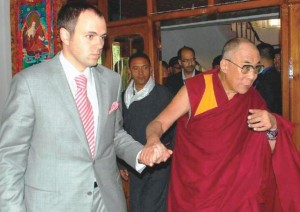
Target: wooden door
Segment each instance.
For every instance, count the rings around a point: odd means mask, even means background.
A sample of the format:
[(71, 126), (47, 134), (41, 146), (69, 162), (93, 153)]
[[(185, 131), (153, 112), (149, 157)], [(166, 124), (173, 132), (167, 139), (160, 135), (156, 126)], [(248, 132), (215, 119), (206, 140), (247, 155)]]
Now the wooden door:
[[(284, 5), (282, 10), (284, 14), (282, 15), (286, 21), (287, 26), (282, 29), (282, 40), (287, 39), (288, 52), (283, 59), (284, 65), (285, 70), (284, 75), (285, 82), (289, 82), (282, 85), (286, 87), (283, 92), (284, 99), (285, 101), (283, 102), (285, 107), (290, 107), (286, 110), (290, 112), (284, 116), (289, 116), (290, 120), (295, 124), (295, 134), (294, 139), (300, 151), (300, 49), (299, 51), (300, 43), (300, 0), (291, 0), (288, 5)], [(283, 38), (287, 35), (287, 38)], [(287, 103), (284, 102), (287, 101)]]

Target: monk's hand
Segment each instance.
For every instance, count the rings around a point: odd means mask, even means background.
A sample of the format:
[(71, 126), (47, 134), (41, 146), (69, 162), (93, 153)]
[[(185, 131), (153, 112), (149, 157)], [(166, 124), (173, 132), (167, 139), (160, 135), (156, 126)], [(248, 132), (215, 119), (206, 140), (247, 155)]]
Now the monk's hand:
[(142, 150), (139, 158), (139, 162), (144, 164), (148, 166), (153, 166), (154, 164), (158, 164), (162, 162), (166, 162), (170, 157), (172, 154), (172, 150), (167, 149), (161, 142), (159, 139), (160, 138), (152, 138), (147, 140), (147, 143)]
[(275, 116), (270, 113), (267, 110), (251, 109), (250, 108), (247, 123), (249, 128), (251, 128), (255, 131), (264, 131), (272, 129), (277, 129), (277, 122)]

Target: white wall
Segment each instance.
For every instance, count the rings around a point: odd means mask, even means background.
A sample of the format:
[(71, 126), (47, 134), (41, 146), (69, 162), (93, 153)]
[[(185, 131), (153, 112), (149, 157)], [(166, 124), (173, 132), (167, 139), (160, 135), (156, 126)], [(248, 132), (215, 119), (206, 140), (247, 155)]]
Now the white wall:
[[(201, 26), (188, 28), (174, 29), (161, 29), (162, 51), (162, 59), (168, 62), (171, 57), (176, 56), (178, 49), (184, 46), (188, 46), (194, 48), (196, 55), (196, 59), (202, 66), (206, 70), (211, 69), (212, 59), (216, 56), (220, 54), (225, 43), (230, 39), (236, 37), (235, 33), (231, 29), (231, 24), (224, 24), (220, 25)], [(256, 29), (259, 36), (261, 40), (275, 46), (279, 44), (279, 35), (280, 29)]]
[(171, 57), (176, 56), (178, 49), (184, 46), (188, 46), (194, 48), (196, 55), (197, 60), (205, 70), (211, 69), (211, 65), (214, 58), (220, 54), (225, 43), (229, 38), (232, 38), (236, 35), (231, 30), (230, 26), (224, 25), (217, 26), (203, 26), (199, 27), (182, 29), (168, 30), (161, 30), (162, 50), (162, 58), (168, 62)]
[(9, 89), (12, 76), (11, 55), (11, 50), (10, 19), (10, 1), (6, 0), (0, 0), (0, 24), (1, 28), (0, 33), (0, 117), (2, 117), (2, 114), (4, 105)]

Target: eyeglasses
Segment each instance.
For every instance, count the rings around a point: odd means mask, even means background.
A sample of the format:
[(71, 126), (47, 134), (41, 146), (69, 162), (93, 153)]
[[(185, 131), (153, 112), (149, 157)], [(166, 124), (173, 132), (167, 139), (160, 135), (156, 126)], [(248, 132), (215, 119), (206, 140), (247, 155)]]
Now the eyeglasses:
[(188, 59), (182, 59), (180, 60), (184, 63), (195, 62), (195, 58), (192, 58)]
[(252, 69), (256, 75), (257, 74), (261, 72), (264, 68), (264, 66), (262, 65), (257, 65), (255, 66), (247, 64), (242, 66), (242, 67), (228, 59), (225, 58), (225, 60), (226, 60), (231, 63), (240, 68), (242, 73), (244, 74), (248, 74)]

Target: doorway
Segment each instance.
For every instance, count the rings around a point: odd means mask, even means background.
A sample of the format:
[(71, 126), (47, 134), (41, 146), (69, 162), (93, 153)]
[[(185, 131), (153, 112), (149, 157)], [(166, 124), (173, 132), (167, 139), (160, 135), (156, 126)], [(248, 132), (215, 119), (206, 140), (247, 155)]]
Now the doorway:
[[(180, 20), (170, 20), (161, 22), (161, 28), (162, 60), (169, 61), (170, 58), (177, 55), (177, 50), (184, 46), (188, 46), (194, 48), (196, 55), (196, 59), (201, 66), (203, 71), (211, 69), (213, 58), (221, 54), (222, 49), (225, 42), (234, 37), (241, 37), (240, 29), (243, 24), (251, 24), (259, 39), (253, 40), (256, 45), (262, 42), (268, 43), (274, 46), (275, 49), (280, 47), (280, 25), (268, 25), (269, 20), (280, 20), (279, 9), (278, 7), (272, 7), (270, 8), (254, 9), (235, 12), (230, 12), (222, 14), (206, 15), (199, 17), (188, 18)], [(251, 36), (250, 31), (247, 36)]]

